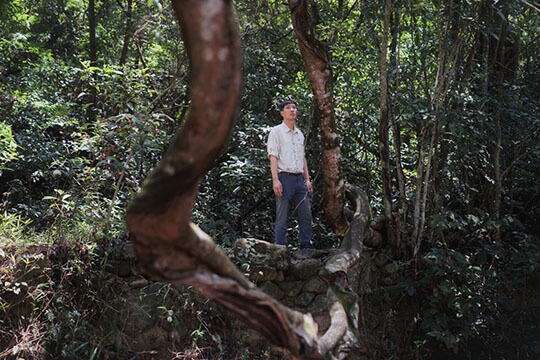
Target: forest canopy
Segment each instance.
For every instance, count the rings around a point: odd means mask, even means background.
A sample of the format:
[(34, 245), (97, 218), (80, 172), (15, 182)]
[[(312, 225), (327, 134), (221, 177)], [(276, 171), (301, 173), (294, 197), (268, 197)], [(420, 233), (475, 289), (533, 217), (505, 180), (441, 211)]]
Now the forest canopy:
[[(295, 99), (299, 109), (297, 124), (306, 136), (306, 155), (315, 189), (312, 200), (313, 242), (317, 249), (339, 249), (347, 227), (328, 214), (328, 201), (341, 197), (342, 206), (351, 206), (343, 193), (330, 196), (325, 192), (330, 182), (322, 154), (333, 145), (339, 149), (339, 178), (366, 193), (375, 219), (383, 219), (382, 240), (374, 250), (392, 259), (391, 286), (384, 287), (385, 277), (371, 293), (361, 295), (364, 306), (382, 301), (391, 315), (403, 297), (410, 306), (408, 334), (378, 333), (379, 354), (415, 354), (426, 358), (442, 352), (451, 357), (531, 359), (540, 355), (539, 287), (540, 149), (540, 6), (532, 1), (319, 1), (307, 1), (311, 38), (301, 38), (291, 1), (235, 1), (242, 72), (239, 106), (230, 138), (198, 185), (191, 219), (227, 253), (238, 238), (273, 239), (274, 203), (266, 145), (269, 130), (281, 121), (276, 105), (285, 98)], [(189, 56), (172, 5), (158, 1), (38, 1), (14, 0), (0, 2), (0, 255), (5, 265), (12, 250), (56, 244), (87, 247), (101, 261), (119, 244), (129, 240), (125, 219), (127, 206), (166, 153), (176, 133), (192, 115), (193, 84)], [(331, 101), (322, 105), (305, 59), (310, 49), (324, 62)], [(0, 317), (0, 344), (10, 344), (14, 322)], [(7, 313), (12, 288), (6, 285), (0, 292), (0, 311)], [(324, 129), (330, 128), (340, 141), (330, 145)], [(67, 350), (57, 338), (44, 336), (46, 343), (58, 342), (55, 351)], [(1, 280), (13, 282), (13, 274), (6, 270)], [(298, 230), (293, 225), (289, 234), (294, 240)], [(72, 356), (86, 357), (70, 347)]]

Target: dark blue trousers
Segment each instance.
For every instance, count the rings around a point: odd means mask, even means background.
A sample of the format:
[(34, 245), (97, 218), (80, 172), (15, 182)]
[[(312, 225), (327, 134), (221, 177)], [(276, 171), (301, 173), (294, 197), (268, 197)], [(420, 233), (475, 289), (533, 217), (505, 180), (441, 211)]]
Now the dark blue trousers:
[(278, 174), (283, 190), (281, 197), (276, 196), (276, 211), (275, 234), (275, 243), (281, 245), (287, 245), (287, 226), (289, 214), (291, 211), (297, 214), (299, 225), (300, 248), (308, 248), (312, 247), (311, 243), (312, 229), (312, 217), (310, 203), (310, 199), (302, 174), (291, 174), (282, 172)]

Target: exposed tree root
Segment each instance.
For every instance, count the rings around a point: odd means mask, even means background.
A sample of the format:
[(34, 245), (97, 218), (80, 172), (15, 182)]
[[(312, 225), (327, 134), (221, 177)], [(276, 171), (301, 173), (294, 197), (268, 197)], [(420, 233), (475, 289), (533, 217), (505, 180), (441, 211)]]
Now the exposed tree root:
[(341, 251), (328, 260), (320, 275), (329, 285), (327, 296), (332, 324), (323, 336), (318, 337), (316, 324), (310, 314), (303, 314), (286, 307), (258, 289), (244, 276), (215, 244), (211, 238), (189, 221), (199, 181), (227, 142), (239, 104), (241, 87), (240, 56), (237, 27), (231, 2), (224, 0), (203, 0), (199, 1), (175, 0), (173, 4), (179, 21), (190, 58), (193, 95), (189, 118), (174, 139), (162, 162), (148, 178), (128, 209), (127, 221), (143, 271), (152, 278), (177, 284), (191, 285), (235, 314), (249, 326), (258, 331), (273, 343), (288, 350), (294, 358), (315, 359), (329, 357), (341, 359), (358, 348), (358, 299), (348, 284), (347, 273), (360, 259), (363, 238), (372, 233), (369, 227), (371, 216), (367, 196), (355, 187), (348, 187), (347, 194), (356, 208)]

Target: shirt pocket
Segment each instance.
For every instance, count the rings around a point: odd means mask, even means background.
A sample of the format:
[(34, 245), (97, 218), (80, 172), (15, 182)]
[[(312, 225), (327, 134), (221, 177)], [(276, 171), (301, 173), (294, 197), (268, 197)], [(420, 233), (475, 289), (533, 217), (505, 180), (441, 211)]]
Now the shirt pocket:
[(288, 172), (289, 171), (293, 170), (291, 168), (295, 166), (295, 155), (297, 150), (295, 144), (296, 143), (292, 140), (290, 136), (285, 136), (281, 145), (281, 158), (287, 168)]
[(291, 146), (292, 146), (296, 155), (303, 161), (304, 153), (304, 137), (301, 135), (296, 135), (298, 136), (294, 136)]

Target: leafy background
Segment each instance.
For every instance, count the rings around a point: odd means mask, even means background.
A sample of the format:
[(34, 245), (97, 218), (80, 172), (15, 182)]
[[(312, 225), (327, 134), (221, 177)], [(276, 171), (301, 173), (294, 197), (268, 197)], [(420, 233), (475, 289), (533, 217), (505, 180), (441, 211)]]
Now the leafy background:
[[(446, 90), (444, 111), (440, 115), (438, 153), (443, 160), (434, 170), (439, 197), (427, 224), (426, 239), (419, 258), (396, 259), (388, 274), (400, 285), (376, 290), (365, 302), (387, 302), (387, 320), (396, 316), (391, 302), (405, 296), (411, 304), (412, 331), (402, 337), (410, 340), (408, 348), (398, 350), (388, 332), (378, 336), (386, 341), (384, 356), (422, 357), (531, 359), (539, 357), (539, 250), (540, 98), (540, 16), (523, 2), (460, 1), (446, 2), (395, 0), (391, 32), (396, 43), (389, 64), (392, 104), (401, 137), (400, 155), (406, 177), (407, 200), (412, 210), (421, 133), (433, 124), (430, 92), (435, 82), (441, 43), (452, 48), (458, 36), (441, 41), (441, 25), (447, 15), (455, 28), (469, 31), (462, 41), (464, 58)], [(0, 3), (0, 234), (4, 287), (1, 291), (2, 334), (23, 331), (6, 317), (12, 305), (7, 299), (22, 287), (8, 265), (23, 261), (28, 247), (49, 245), (88, 249), (88, 257), (71, 259), (68, 267), (101, 280), (100, 269), (115, 245), (128, 239), (123, 219), (126, 205), (150, 170), (157, 164), (177, 128), (189, 115), (189, 65), (171, 7), (161, 2), (103, 1), (95, 2), (97, 60), (91, 62), (88, 18), (89, 0), (39, 1), (14, 0)], [(317, 118), (310, 89), (285, 3), (276, 1), (236, 1), (242, 43), (244, 83), (241, 107), (230, 143), (203, 180), (192, 218), (227, 251), (238, 236), (272, 240), (273, 200), (265, 143), (269, 129), (280, 121), (275, 105), (284, 97), (294, 98), (301, 108), (298, 123), (308, 137), (307, 158), (317, 191), (313, 198), (314, 244), (321, 249), (340, 245), (325, 223), (322, 207), (322, 182)], [(379, 51), (384, 7), (377, 2), (319, 1), (317, 36), (331, 44), (335, 107), (345, 179), (368, 193), (376, 216), (382, 212), (380, 167), (377, 144), (379, 113)], [(502, 112), (501, 161), (507, 172), (502, 185), (501, 216), (493, 216), (494, 164), (497, 132), (495, 115)], [(490, 46), (499, 36), (501, 18), (509, 23), (504, 47), (517, 62), (510, 75), (497, 75)], [(28, 319), (68, 327), (70, 317), (59, 320), (38, 310), (27, 315)], [(63, 293), (65, 307), (50, 310), (72, 314), (78, 294), (71, 287)], [(83, 357), (79, 349), (50, 347), (48, 351), (67, 358)], [(55, 343), (53, 328), (39, 328), (40, 344)], [(412, 228), (411, 214), (402, 214), (405, 242)], [(346, 18), (339, 14), (339, 3), (351, 9)], [(96, 319), (88, 312), (84, 325), (95, 324)], [(62, 282), (54, 279), (44, 282), (54, 287)], [(120, 56), (127, 38), (127, 57)], [(90, 332), (86, 327), (73, 337)]]

